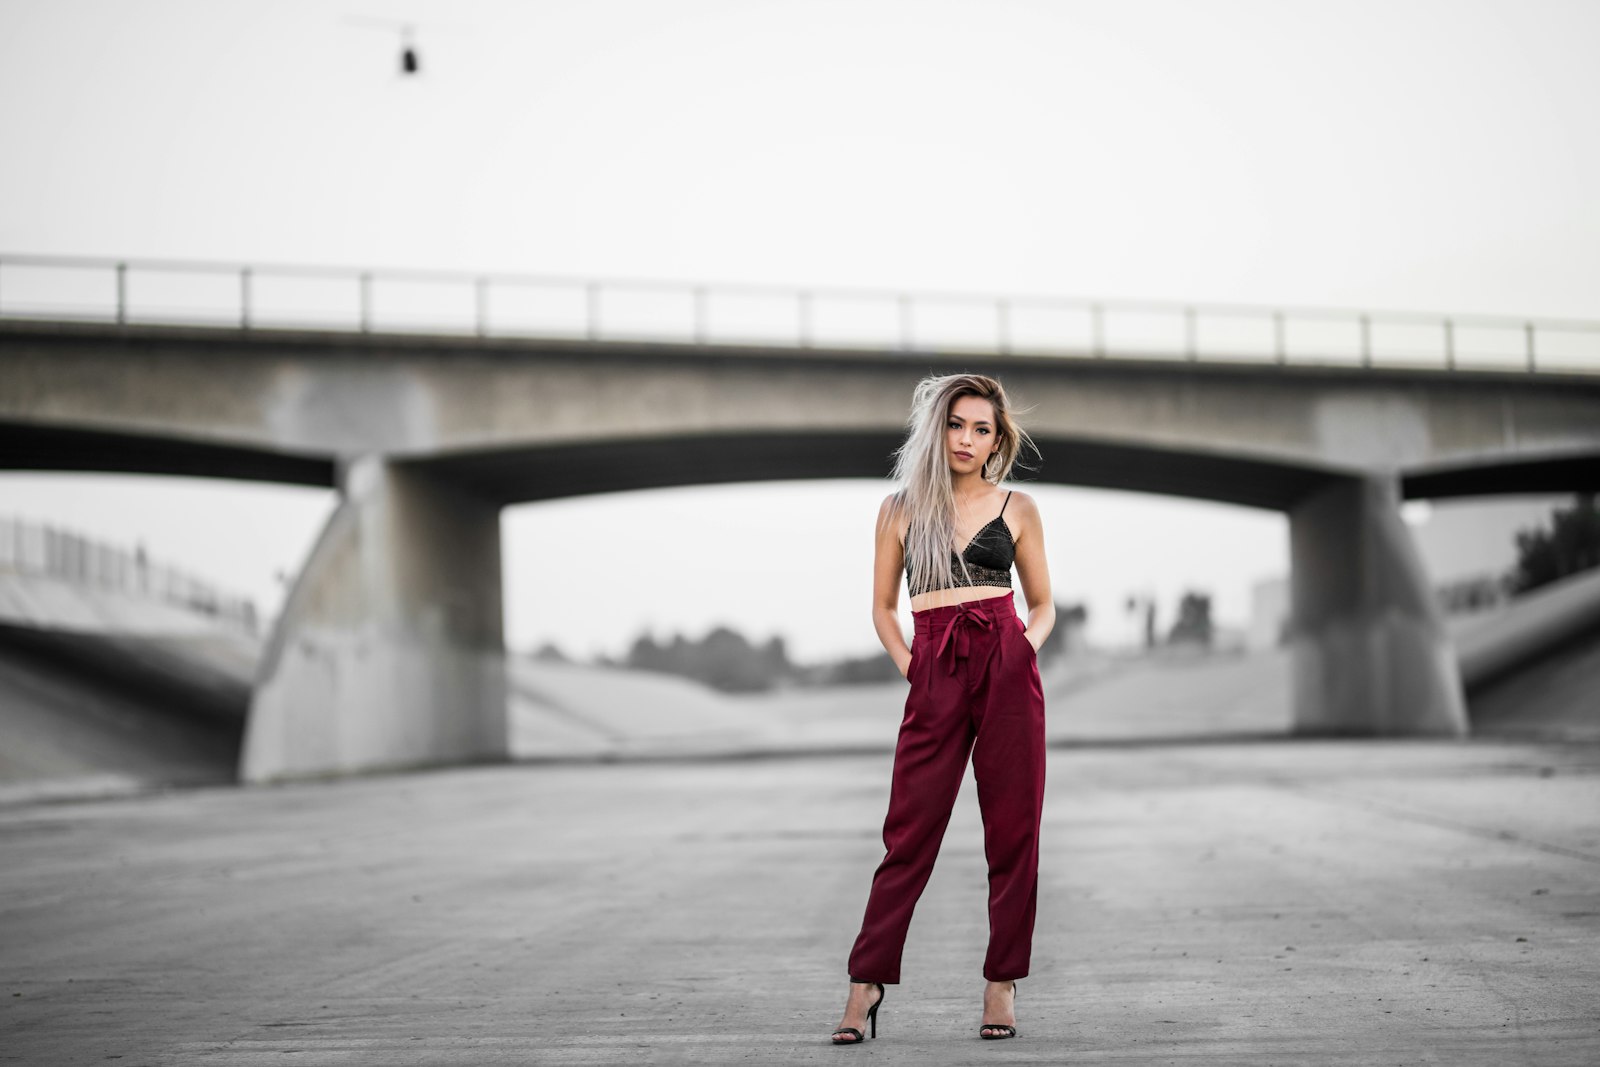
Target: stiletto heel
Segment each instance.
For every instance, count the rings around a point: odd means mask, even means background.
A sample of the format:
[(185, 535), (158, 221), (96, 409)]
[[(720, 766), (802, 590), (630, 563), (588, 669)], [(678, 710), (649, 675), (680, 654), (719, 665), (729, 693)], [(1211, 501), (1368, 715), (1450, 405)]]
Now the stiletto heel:
[[(883, 983), (873, 983), (879, 994), (877, 999), (867, 1011), (867, 1019), (870, 1026), (871, 1038), (876, 1039), (876, 1024), (878, 1012), (886, 995), (886, 991)], [(845, 1033), (852, 1036), (850, 1041), (831, 1041), (836, 1046), (847, 1046), (858, 1045), (864, 1042), (865, 1037), (861, 1031), (852, 1027), (841, 1027), (833, 1031), (832, 1038)]]
[[(1015, 1038), (1018, 1034), (1014, 1025), (982, 1023), (980, 1027), (980, 1038), (987, 1040), (997, 1040)], [(1017, 993), (1016, 982), (1012, 981), (1013, 1004)], [(986, 1030), (994, 1032), (985, 1033)]]

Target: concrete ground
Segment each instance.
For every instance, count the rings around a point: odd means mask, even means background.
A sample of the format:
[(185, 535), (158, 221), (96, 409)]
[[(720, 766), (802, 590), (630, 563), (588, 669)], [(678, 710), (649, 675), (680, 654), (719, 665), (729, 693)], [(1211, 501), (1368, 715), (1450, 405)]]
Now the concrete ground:
[(1600, 1064), (1600, 747), (1507, 742), (1280, 742), (1070, 747), (1052, 753), (1035, 972), (1020, 984), (1018, 1040), (981, 1043), (975, 1034), (985, 927), (980, 832), (970, 781), (910, 935), (904, 984), (890, 989), (876, 1040), (847, 1051), (827, 1045), (845, 994), (844, 962), (877, 858), (889, 767), (888, 756), (506, 766), (257, 789), (218, 789), (0, 810), (0, 1063), (158, 1065), (837, 1063), (1378, 1064), (1584, 1065)]

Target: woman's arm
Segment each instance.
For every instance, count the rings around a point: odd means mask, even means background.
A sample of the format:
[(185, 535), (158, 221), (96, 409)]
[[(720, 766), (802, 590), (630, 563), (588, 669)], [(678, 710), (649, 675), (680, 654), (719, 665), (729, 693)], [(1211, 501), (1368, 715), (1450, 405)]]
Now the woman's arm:
[(898, 535), (899, 512), (892, 495), (882, 503), (876, 524), (873, 579), (873, 624), (879, 638), (903, 677), (908, 671), (911, 653), (902, 632), (898, 611), (898, 599), (904, 564), (904, 550)]
[(1056, 616), (1043, 540), (1042, 521), (1035, 501), (1027, 493), (1015, 492), (1012, 506), (1019, 528), (1015, 541), (1015, 562), (1024, 596), (1029, 608), (1025, 635), (1037, 651), (1054, 627)]

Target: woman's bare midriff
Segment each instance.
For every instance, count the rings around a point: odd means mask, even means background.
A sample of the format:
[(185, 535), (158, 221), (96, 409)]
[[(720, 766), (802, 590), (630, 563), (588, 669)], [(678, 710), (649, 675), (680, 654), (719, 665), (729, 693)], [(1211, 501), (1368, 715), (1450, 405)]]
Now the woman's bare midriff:
[(990, 586), (966, 586), (935, 590), (914, 596), (910, 598), (911, 611), (917, 612), (937, 607), (956, 605), (970, 601), (1012, 595), (1014, 590), (1008, 587)]

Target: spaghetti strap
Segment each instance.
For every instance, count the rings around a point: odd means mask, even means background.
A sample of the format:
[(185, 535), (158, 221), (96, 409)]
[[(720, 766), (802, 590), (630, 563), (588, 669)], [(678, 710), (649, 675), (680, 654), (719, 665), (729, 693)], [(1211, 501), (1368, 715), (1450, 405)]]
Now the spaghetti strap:
[(1008, 492), (1006, 499), (1003, 503), (1001, 511), (997, 517), (1003, 517), (1005, 509), (1013, 492), (1009, 491)]

